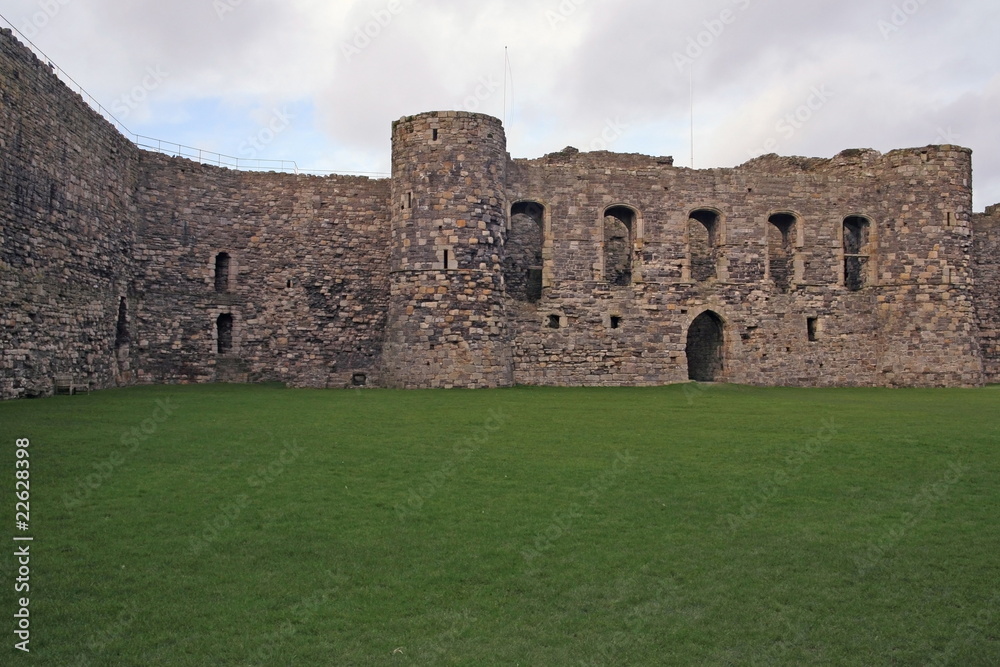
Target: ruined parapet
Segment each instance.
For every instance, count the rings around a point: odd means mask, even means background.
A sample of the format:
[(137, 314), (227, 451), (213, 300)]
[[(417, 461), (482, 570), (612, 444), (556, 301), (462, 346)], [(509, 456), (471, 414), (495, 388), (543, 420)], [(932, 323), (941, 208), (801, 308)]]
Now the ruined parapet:
[(432, 112), (402, 119), (393, 126), (391, 285), (390, 307), (383, 357), (382, 384), (395, 387), (494, 387), (512, 385), (511, 357), (507, 337), (502, 270), (502, 236), (505, 220), (506, 142), (501, 121), (485, 115), (462, 112)]

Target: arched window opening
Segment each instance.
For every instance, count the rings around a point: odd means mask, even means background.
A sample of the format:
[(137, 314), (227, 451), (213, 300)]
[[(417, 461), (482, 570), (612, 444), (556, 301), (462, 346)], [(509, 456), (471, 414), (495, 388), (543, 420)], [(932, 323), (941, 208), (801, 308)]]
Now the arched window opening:
[(701, 282), (716, 278), (718, 258), (717, 248), (720, 242), (720, 222), (718, 213), (707, 209), (700, 209), (691, 213), (688, 226), (689, 238), (691, 277), (696, 282)]
[(769, 275), (779, 292), (787, 292), (794, 277), (794, 252), (797, 233), (797, 218), (793, 215), (785, 213), (781, 213), (770, 216), (767, 227), (768, 261)]
[(505, 244), (506, 256), (504, 262), (504, 271), (507, 294), (516, 300), (536, 303), (541, 299), (543, 284), (543, 265), (544, 221), (545, 207), (533, 201), (521, 201), (512, 205), (509, 234)]
[(723, 361), (724, 327), (722, 319), (712, 311), (706, 311), (697, 317), (692, 323), (688, 332), (686, 350), (689, 380), (700, 382), (715, 382), (721, 377), (723, 369)]
[(634, 210), (623, 206), (615, 206), (606, 210), (604, 221), (605, 278), (610, 284), (618, 286), (626, 286), (632, 284), (632, 252), (636, 229), (636, 214)]
[(215, 291), (221, 293), (228, 292), (230, 287), (229, 278), (231, 263), (231, 259), (228, 253), (223, 252), (217, 255), (215, 261)]
[(233, 348), (233, 316), (230, 314), (223, 314), (218, 317), (216, 324), (217, 328), (217, 350), (219, 355), (226, 355), (231, 353)]
[(120, 298), (117, 318), (115, 342), (115, 350), (121, 349), (130, 343), (130, 335), (128, 325), (127, 301), (125, 297)]
[(850, 216), (843, 221), (844, 279), (844, 284), (850, 291), (856, 291), (865, 287), (871, 251), (870, 242), (871, 223), (869, 219), (859, 216)]

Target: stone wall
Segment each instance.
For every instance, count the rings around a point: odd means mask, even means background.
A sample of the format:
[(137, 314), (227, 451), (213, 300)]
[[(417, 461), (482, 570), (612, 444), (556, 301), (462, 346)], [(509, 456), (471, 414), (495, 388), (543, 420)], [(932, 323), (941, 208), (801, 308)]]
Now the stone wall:
[[(517, 301), (512, 309), (516, 382), (528, 384), (659, 384), (689, 380), (687, 331), (702, 312), (712, 311), (723, 321), (723, 368), (716, 379), (751, 384), (828, 385), (968, 385), (982, 382), (970, 278), (970, 151), (956, 147), (942, 146), (880, 154), (869, 150), (844, 152), (830, 160), (764, 156), (734, 169), (696, 170), (673, 168), (671, 159), (564, 151), (537, 160), (512, 162), (507, 195), (514, 206), (525, 200), (544, 207), (547, 282), (540, 302)], [(626, 208), (633, 212), (631, 283), (620, 287), (607, 271), (608, 254), (617, 265), (617, 249), (608, 248), (606, 213)], [(869, 226), (863, 244), (866, 257), (844, 258), (844, 219), (861, 216)], [(864, 287), (853, 291), (844, 284), (847, 258), (860, 265)], [(780, 261), (789, 275), (771, 276), (775, 234), (780, 237), (787, 235)]]
[(986, 383), (1000, 383), (1000, 204), (987, 208), (986, 213), (974, 216), (974, 271), (976, 279), (976, 307), (981, 334), (982, 351)]
[[(140, 239), (137, 282), (142, 285), (137, 312), (141, 337), (138, 341), (139, 382), (202, 382), (222, 380), (281, 381), (297, 386), (337, 387), (377, 382), (388, 297), (387, 266), (389, 181), (355, 177), (316, 177), (234, 171), (144, 152), (139, 197)], [(219, 317), (232, 317), (232, 348), (219, 349)]]
[(5, 31), (0, 34), (0, 286), (0, 398), (45, 395), (61, 373), (96, 388), (135, 383), (279, 381), (298, 386), (490, 387), (511, 385), (653, 385), (698, 379), (765, 385), (832, 386), (970, 386), (1000, 377), (1000, 209), (971, 215), (971, 152), (953, 145), (894, 151), (848, 150), (831, 159), (761, 157), (733, 169), (692, 170), (674, 167), (672, 158), (565, 150), (534, 160), (510, 160), (500, 120), (479, 114), (431, 111), (393, 124), (393, 178), (384, 180), (232, 171), (138, 150)]
[(3, 299), (0, 314), (0, 398), (10, 398), (50, 394), (56, 374), (70, 374), (75, 382), (97, 388), (129, 382), (135, 359), (129, 342), (135, 330), (131, 300), (136, 211), (133, 195), (138, 179), (138, 150), (78, 96), (67, 89), (48, 67), (15, 40), (8, 29), (0, 31), (0, 248), (0, 287)]

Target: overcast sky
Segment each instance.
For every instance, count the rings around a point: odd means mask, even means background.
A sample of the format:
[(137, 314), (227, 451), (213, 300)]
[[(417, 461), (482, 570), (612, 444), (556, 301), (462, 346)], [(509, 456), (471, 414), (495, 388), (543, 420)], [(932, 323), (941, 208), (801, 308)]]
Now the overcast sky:
[[(509, 150), (514, 157), (535, 157), (567, 147), (674, 156), (678, 165), (690, 166), (691, 78), (694, 86), (694, 165), (699, 168), (734, 166), (762, 153), (829, 157), (846, 148), (870, 147), (882, 151), (952, 142), (974, 149), (976, 211), (1000, 201), (1000, 134), (995, 127), (1000, 103), (1000, 4), (994, 0), (635, 0), (15, 0), (0, 0), (0, 12), (134, 132), (243, 158), (289, 159), (303, 169), (388, 172), (390, 123), (399, 117), (431, 110), (475, 110), (506, 119)], [(505, 91), (505, 46), (510, 56)]]

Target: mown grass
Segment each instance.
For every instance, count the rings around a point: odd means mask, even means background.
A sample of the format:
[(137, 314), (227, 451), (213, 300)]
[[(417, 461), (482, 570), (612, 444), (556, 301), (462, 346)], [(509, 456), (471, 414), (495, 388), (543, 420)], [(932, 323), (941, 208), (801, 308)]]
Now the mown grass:
[[(9, 506), (9, 538), (14, 536), (14, 439), (31, 438), (32, 654), (3, 649), (22, 665), (1000, 665), (1000, 386), (973, 390), (777, 389), (695, 385), (640, 389), (517, 389), (490, 391), (317, 391), (220, 385), (189, 387), (150, 387), (0, 404), (4, 490)], [(2, 615), (13, 630), (15, 561), (3, 558)]]

